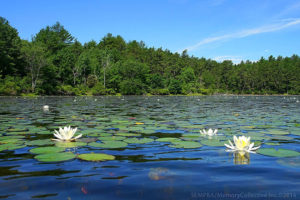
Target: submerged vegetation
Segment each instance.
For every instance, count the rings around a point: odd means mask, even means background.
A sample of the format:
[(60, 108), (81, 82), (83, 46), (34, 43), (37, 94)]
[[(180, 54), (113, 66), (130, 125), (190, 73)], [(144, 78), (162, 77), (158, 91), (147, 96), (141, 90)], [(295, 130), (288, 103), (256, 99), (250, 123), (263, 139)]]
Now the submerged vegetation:
[(12, 27), (6, 19), (0, 17), (0, 95), (27, 95), (31, 96), (38, 95), (114, 95), (118, 94), (131, 95), (151, 94), (156, 95), (183, 94), (209, 94), (222, 93), (245, 94), (300, 94), (300, 57), (296, 55), (284, 58), (280, 56), (276, 58), (271, 55), (268, 59), (262, 58), (256, 62), (246, 61), (235, 65), (229, 60), (218, 62), (208, 59), (189, 56), (186, 51), (180, 53), (173, 53), (168, 50), (149, 48), (141, 41), (131, 41), (127, 42), (120, 36), (106, 35), (99, 43), (92, 41), (82, 44), (78, 41), (58, 22), (52, 26), (48, 26), (42, 29), (33, 37), (31, 41), (21, 40), (16, 29)]

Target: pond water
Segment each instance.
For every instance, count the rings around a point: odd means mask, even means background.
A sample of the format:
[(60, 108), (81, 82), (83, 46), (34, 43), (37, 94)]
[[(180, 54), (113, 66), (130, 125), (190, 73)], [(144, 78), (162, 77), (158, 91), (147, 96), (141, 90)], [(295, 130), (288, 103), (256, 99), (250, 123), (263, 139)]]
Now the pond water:
[[(41, 97), (37, 98), (11, 97), (0, 97), (0, 197), (6, 199), (174, 199), (300, 199), (300, 96), (227, 96), (163, 97), (125, 96), (123, 97)], [(256, 146), (261, 145), (260, 149), (255, 153), (240, 154), (226, 151), (225, 143), (232, 139), (235, 134), (249, 136)], [(68, 125), (79, 128), (76, 133), (84, 135), (75, 142), (58, 142), (52, 141), (54, 130)], [(99, 153), (111, 155), (113, 160), (97, 161), (88, 161), (81, 157), (82, 154), (95, 155)], [(209, 137), (201, 135), (198, 131), (209, 128), (218, 129), (217, 136)], [(43, 110), (43, 105), (49, 105), (49, 110)]]

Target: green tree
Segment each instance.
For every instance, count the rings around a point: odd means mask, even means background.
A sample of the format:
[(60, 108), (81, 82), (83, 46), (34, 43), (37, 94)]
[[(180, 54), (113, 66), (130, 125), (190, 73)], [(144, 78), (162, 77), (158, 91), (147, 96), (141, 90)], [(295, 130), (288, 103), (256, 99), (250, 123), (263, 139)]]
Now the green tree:
[(46, 60), (45, 53), (45, 49), (42, 45), (38, 43), (34, 43), (24, 42), (22, 48), (22, 54), (26, 63), (26, 67), (28, 71), (31, 78), (31, 86), (32, 92), (34, 92), (38, 82), (40, 79), (42, 68), (43, 68), (48, 65), (47, 58)]
[(18, 33), (16, 29), (10, 26), (9, 22), (4, 18), (0, 16), (0, 72), (3, 77), (7, 75), (24, 75), (25, 73), (24, 67), (24, 63), (22, 62), (20, 48), (21, 50), (21, 41), (18, 35)]

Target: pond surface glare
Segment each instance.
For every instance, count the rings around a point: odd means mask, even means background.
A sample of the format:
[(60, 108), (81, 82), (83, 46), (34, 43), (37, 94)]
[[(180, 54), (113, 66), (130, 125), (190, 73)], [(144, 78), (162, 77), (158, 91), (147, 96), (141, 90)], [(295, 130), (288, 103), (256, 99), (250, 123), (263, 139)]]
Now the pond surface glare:
[[(195, 96), (191, 97), (177, 96), (130, 96), (114, 97), (102, 96), (100, 97), (41, 97), (35, 98), (13, 97), (0, 97), (0, 198), (7, 199), (171, 199), (300, 199), (300, 109), (299, 96)], [(261, 146), (257, 153), (241, 155), (237, 153), (227, 152), (224, 144), (235, 135), (251, 136), (251, 142)], [(54, 130), (68, 125), (78, 127), (77, 134), (84, 135), (74, 143), (52, 142)], [(74, 157), (58, 162), (41, 160), (38, 154), (31, 150), (42, 147), (55, 147), (63, 149), (56, 155), (61, 155), (66, 152)], [(113, 155), (116, 159), (96, 162), (82, 160), (77, 156), (92, 153), (101, 153)], [(218, 135), (211, 138), (199, 134), (200, 129), (218, 129)], [(284, 154), (270, 153), (262, 149), (284, 149)], [(49, 110), (43, 110), (43, 105), (49, 105)]]

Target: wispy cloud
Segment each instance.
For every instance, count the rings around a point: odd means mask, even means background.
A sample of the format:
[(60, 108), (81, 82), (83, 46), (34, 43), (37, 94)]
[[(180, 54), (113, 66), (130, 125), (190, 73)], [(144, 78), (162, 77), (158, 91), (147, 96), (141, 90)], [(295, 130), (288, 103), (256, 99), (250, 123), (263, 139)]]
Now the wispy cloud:
[(240, 63), (243, 59), (243, 57), (239, 56), (232, 56), (228, 55), (224, 56), (217, 56), (212, 59), (218, 62), (222, 62), (226, 60), (230, 60), (234, 63), (236, 64)]
[(196, 44), (195, 45), (189, 46), (177, 52), (181, 52), (184, 50), (192, 51), (206, 44), (207, 44), (219, 41), (223, 41), (238, 38), (242, 38), (254, 35), (271, 32), (275, 32), (295, 25), (300, 24), (300, 18), (293, 18), (291, 19), (285, 19), (275, 24), (268, 25), (256, 28), (244, 30), (237, 32), (223, 35), (214, 37), (209, 37), (202, 40)]

